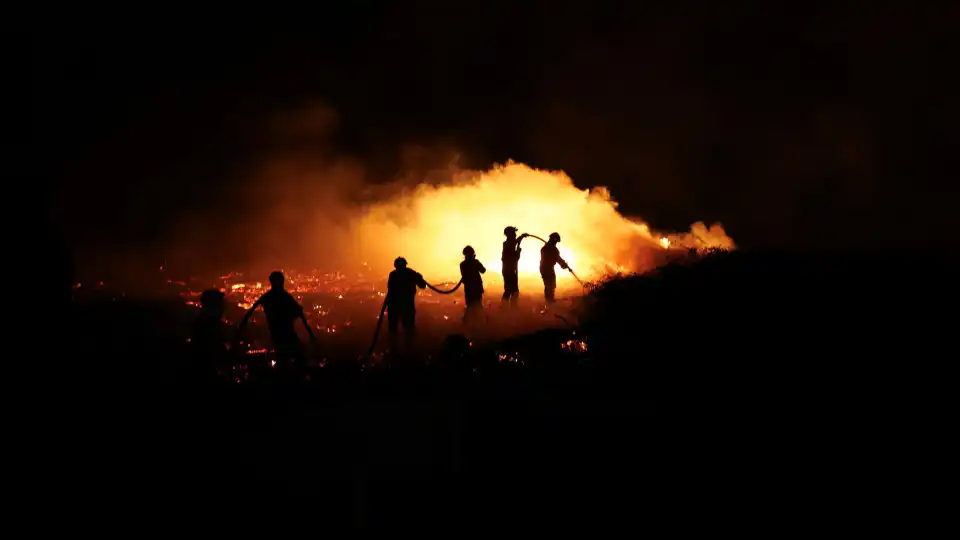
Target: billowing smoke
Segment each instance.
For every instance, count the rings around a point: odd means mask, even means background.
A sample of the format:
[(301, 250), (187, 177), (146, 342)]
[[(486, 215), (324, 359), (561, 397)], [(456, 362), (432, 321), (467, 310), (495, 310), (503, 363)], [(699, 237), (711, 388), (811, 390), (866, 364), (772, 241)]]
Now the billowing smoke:
[[(111, 265), (142, 273), (170, 261), (181, 273), (214, 275), (238, 268), (261, 273), (277, 268), (287, 268), (352, 271), (363, 269), (385, 274), (396, 256), (403, 256), (431, 282), (456, 281), (463, 247), (471, 244), (489, 270), (485, 281), (498, 283), (503, 228), (509, 225), (545, 239), (552, 231), (561, 234), (560, 253), (583, 280), (590, 280), (617, 271), (644, 271), (655, 265), (666, 248), (712, 247), (733, 248), (733, 243), (720, 226), (693, 225), (689, 232), (677, 234), (661, 232), (641, 220), (622, 216), (612, 195), (606, 188), (579, 189), (564, 172), (539, 170), (512, 161), (480, 172), (458, 168), (456, 151), (443, 147), (409, 147), (401, 156), (400, 175), (381, 172), (377, 165), (347, 159), (329, 144), (338, 117), (328, 108), (319, 106), (272, 117), (259, 135), (258, 152), (235, 169), (232, 181), (209, 203), (177, 218), (160, 244), (124, 254)], [(525, 239), (520, 264), (521, 282), (538, 282), (540, 240)], [(560, 287), (576, 285), (571, 274), (558, 273)]]
[[(436, 280), (457, 280), (462, 247), (473, 246), (480, 260), (495, 274), (499, 273), (503, 227), (510, 225), (545, 239), (553, 232), (560, 233), (560, 253), (582, 279), (594, 279), (616, 271), (638, 272), (648, 270), (665, 247), (679, 244), (689, 247), (734, 247), (719, 225), (709, 228), (697, 223), (690, 233), (675, 235), (658, 234), (642, 221), (627, 218), (618, 213), (616, 203), (605, 188), (580, 189), (562, 172), (536, 170), (524, 165), (511, 162), (485, 172), (467, 171), (453, 173), (447, 183), (440, 185), (420, 185), (385, 200), (364, 207), (351, 224), (351, 233), (356, 243), (349, 256), (381, 262), (402, 254), (417, 269)], [(521, 280), (532, 281), (539, 279), (539, 239), (524, 240), (520, 264)], [(575, 277), (561, 272), (560, 281), (573, 285)]]

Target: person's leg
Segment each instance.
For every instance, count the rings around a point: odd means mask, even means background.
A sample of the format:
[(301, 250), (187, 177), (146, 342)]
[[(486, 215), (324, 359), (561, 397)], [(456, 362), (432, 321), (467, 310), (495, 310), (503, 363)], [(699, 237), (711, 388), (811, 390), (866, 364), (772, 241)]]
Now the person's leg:
[(307, 358), (305, 348), (299, 338), (297, 338), (291, 342), (289, 355), (292, 361), (293, 373), (294, 377), (298, 379), (304, 378), (307, 374)]
[(466, 298), (466, 302), (464, 314), (464, 323), (466, 326), (473, 327), (482, 319), (483, 313), (482, 296), (473, 296)]
[(275, 368), (277, 372), (285, 378), (291, 376), (298, 377), (305, 372), (306, 357), (302, 344), (299, 339), (295, 334), (289, 335), (285, 334), (281, 337), (275, 338), (274, 344), (276, 363)]
[(463, 317), (462, 318), (462, 325), (466, 327), (470, 326), (472, 319), (472, 297), (468, 296), (465, 296)]
[(389, 309), (387, 313), (388, 331), (391, 334), (396, 334), (398, 331), (401, 319), (401, 315), (400, 310), (396, 309)]
[(510, 268), (505, 268), (503, 272), (504, 284), (504, 293), (502, 298), (502, 302), (507, 302), (512, 298), (516, 285), (516, 277), (517, 279), (516, 271)]
[[(399, 337), (398, 332), (401, 319), (401, 315), (397, 309), (389, 309), (387, 314), (388, 320), (389, 348), (391, 355), (397, 354), (399, 346)], [(403, 331), (407, 331), (406, 326)]]
[(556, 277), (555, 273), (552, 272), (543, 274), (544, 287), (544, 291), (546, 303), (551, 304), (555, 302)]
[(404, 343), (405, 355), (409, 356), (413, 352), (416, 338), (416, 317), (415, 310), (412, 309), (404, 314), (402, 325), (403, 323), (404, 330)]
[(484, 311), (482, 294), (476, 299), (474, 308), (475, 312), (475, 323), (480, 324), (486, 324), (486, 315)]
[(516, 307), (519, 292), (518, 279), (518, 273), (516, 269), (512, 269), (509, 273), (509, 283), (507, 287), (505, 287), (509, 293), (508, 299), (511, 307)]

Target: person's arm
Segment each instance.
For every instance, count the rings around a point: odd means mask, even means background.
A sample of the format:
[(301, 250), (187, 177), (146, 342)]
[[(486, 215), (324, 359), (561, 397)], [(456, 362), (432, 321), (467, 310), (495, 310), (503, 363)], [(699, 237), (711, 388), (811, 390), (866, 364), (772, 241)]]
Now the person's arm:
[(312, 330), (311, 326), (305, 316), (304, 310), (301, 307), (300, 312), (300, 317), (309, 335), (312, 342), (316, 343), (317, 341), (316, 337)]
[(482, 263), (478, 260), (476, 260), (476, 263), (478, 267), (480, 273), (482, 274), (486, 272), (486, 270)]
[(416, 276), (417, 280), (416, 284), (418, 288), (423, 289), (427, 288), (427, 284), (422, 275), (423, 274), (417, 273)]
[(263, 296), (261, 296), (247, 312), (239, 324), (231, 345), (231, 349), (238, 345), (248, 322), (253, 313), (262, 303)]
[(558, 253), (557, 260), (562, 269), (569, 269), (569, 267), (565, 260), (561, 257), (560, 257)]
[(297, 317), (301, 320), (305, 328), (309, 335), (312, 342), (316, 343), (316, 337), (313, 332), (309, 323), (305, 315), (305, 311), (302, 305), (292, 296), (294, 295), (289, 295), (289, 300), (292, 304), (292, 309), (295, 309), (297, 313)]

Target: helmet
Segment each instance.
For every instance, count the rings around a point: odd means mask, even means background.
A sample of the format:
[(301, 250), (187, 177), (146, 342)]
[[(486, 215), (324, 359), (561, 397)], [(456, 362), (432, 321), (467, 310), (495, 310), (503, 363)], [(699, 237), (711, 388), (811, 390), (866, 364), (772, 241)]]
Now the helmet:
[(556, 232), (554, 232), (549, 235), (549, 240), (559, 242), (561, 241), (560, 235)]
[(405, 258), (401, 257), (397, 257), (394, 262), (394, 267), (398, 269), (403, 268), (407, 266), (407, 262)]
[(464, 247), (462, 252), (464, 256), (466, 256), (475, 255), (475, 251), (472, 247), (468, 245), (468, 246)]
[(508, 237), (511, 233), (516, 233), (518, 229), (517, 228), (512, 226), (509, 226), (504, 229), (503, 234)]

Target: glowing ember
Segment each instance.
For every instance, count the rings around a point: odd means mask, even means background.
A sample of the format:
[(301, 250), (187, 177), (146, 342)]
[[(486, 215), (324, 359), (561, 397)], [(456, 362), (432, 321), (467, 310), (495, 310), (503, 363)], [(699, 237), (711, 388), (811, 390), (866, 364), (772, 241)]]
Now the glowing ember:
[[(581, 279), (588, 282), (616, 273), (644, 272), (673, 258), (686, 259), (688, 249), (735, 249), (734, 244), (719, 225), (693, 224), (689, 233), (655, 233), (646, 223), (620, 215), (607, 189), (580, 190), (564, 173), (535, 170), (520, 164), (510, 163), (487, 172), (458, 174), (448, 186), (423, 186), (352, 213), (335, 232), (328, 228), (321, 230), (315, 239), (324, 269), (285, 269), (269, 265), (286, 273), (286, 288), (303, 305), (309, 326), (327, 343), (344, 344), (368, 340), (383, 303), (388, 272), (395, 257), (402, 256), (432, 284), (447, 290), (458, 282), (462, 247), (472, 245), (488, 271), (483, 277), (487, 296), (486, 307), (496, 303), (503, 290), (500, 257), (505, 225), (546, 239), (552, 231), (561, 234), (560, 252)], [(519, 332), (514, 324), (527, 325), (527, 330), (561, 323), (554, 316), (556, 309), (568, 309), (583, 292), (574, 276), (557, 267), (558, 287), (566, 290), (558, 307), (545, 308), (539, 266), (541, 240), (530, 238), (523, 240), (520, 270), (521, 304), (528, 316), (511, 321), (493, 314), (492, 332)], [(162, 276), (171, 294), (178, 295), (193, 309), (199, 308), (200, 291), (211, 286), (224, 292), (227, 303), (225, 322), (232, 325), (268, 288), (262, 282), (268, 270), (247, 276), (239, 272), (219, 273), (219, 281), (175, 281)], [(448, 297), (427, 289), (418, 293), (418, 310), (445, 330), (462, 316), (462, 290)], [(259, 310), (250, 321), (248, 355), (268, 353), (266, 332), (255, 332), (265, 319)], [(102, 295), (106, 286), (90, 287), (96, 280), (74, 283), (74, 296)], [(563, 349), (579, 353), (586, 352), (586, 343), (573, 339), (562, 344)], [(512, 353), (502, 353), (501, 362), (523, 363)]]
[(581, 353), (586, 352), (587, 348), (587, 344), (583, 341), (579, 340), (569, 340), (562, 344), (561, 343), (561, 348), (573, 352)]
[(524, 364), (524, 362), (519, 358), (518, 354), (508, 352), (504, 353), (502, 352), (497, 354), (499, 362), (508, 363)]

